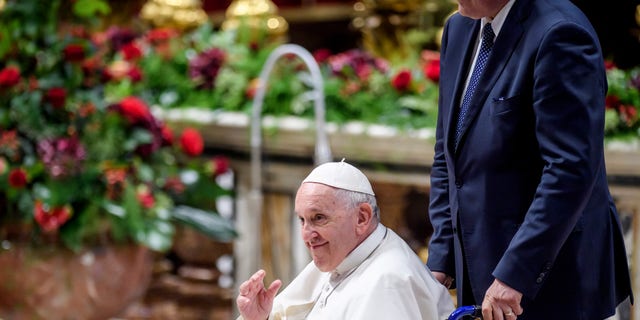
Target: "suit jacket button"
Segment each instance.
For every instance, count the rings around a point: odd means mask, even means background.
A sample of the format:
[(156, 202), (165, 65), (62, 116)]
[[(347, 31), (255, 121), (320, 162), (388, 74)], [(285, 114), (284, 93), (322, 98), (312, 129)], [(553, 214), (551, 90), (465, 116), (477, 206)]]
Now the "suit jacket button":
[(462, 182), (460, 180), (456, 180), (455, 183), (455, 184), (457, 188), (461, 188), (462, 186)]
[(537, 283), (539, 284), (543, 282), (543, 278), (542, 277), (538, 277), (536, 280), (536, 284)]

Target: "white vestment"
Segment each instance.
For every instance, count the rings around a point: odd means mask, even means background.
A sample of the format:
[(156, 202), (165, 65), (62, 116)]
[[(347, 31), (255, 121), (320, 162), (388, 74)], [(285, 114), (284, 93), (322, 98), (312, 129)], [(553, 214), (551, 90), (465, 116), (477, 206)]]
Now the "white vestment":
[(320, 272), (312, 261), (275, 299), (269, 319), (275, 320), (322, 319), (367, 320), (407, 320), (411, 319), (434, 320), (446, 319), (454, 309), (452, 298), (446, 288), (436, 281), (426, 267), (412, 249), (393, 231), (380, 224), (374, 232), (345, 258), (343, 262), (332, 272)]

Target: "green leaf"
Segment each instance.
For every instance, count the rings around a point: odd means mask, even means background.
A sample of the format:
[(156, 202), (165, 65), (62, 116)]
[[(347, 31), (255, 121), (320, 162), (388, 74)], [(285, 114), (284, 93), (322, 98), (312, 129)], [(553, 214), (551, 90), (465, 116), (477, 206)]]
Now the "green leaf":
[(110, 13), (111, 9), (107, 1), (99, 0), (77, 0), (73, 6), (73, 11), (76, 16), (83, 18), (91, 18), (101, 14), (106, 15)]
[(220, 241), (230, 241), (237, 237), (237, 233), (231, 222), (216, 213), (210, 212), (187, 206), (176, 206), (172, 212), (174, 219), (201, 232), (211, 238)]

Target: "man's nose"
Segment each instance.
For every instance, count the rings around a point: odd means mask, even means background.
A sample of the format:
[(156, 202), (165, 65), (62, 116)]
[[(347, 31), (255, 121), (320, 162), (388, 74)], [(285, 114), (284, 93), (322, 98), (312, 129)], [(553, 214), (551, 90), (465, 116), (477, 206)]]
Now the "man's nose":
[(301, 230), (302, 236), (303, 241), (309, 241), (315, 237), (317, 236), (317, 234), (314, 228), (309, 224), (306, 223), (301, 226)]

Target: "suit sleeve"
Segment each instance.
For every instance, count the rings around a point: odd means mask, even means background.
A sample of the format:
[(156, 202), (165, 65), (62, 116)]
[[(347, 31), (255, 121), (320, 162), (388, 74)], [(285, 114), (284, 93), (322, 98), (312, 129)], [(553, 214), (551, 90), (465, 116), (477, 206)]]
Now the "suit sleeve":
[(522, 224), (492, 275), (532, 298), (537, 294), (563, 245), (575, 227), (590, 197), (596, 178), (602, 167), (604, 97), (606, 93), (606, 80), (602, 58), (596, 36), (576, 24), (562, 23), (551, 27), (542, 39), (534, 62), (533, 75), (533, 108), (535, 115), (535, 132), (544, 166), (535, 195)]
[[(439, 271), (452, 276), (455, 274), (454, 255), (454, 247), (451, 214), (449, 202), (449, 192), (448, 173), (445, 155), (445, 141), (443, 123), (444, 123), (442, 107), (442, 95), (439, 95), (439, 107), (437, 119), (435, 151), (430, 177), (431, 182), (429, 212), (429, 216), (434, 232), (430, 240), (429, 247), (429, 254), (427, 264), (431, 271)], [(441, 57), (445, 54), (449, 23), (447, 23), (444, 29), (442, 42)], [(441, 71), (446, 69), (441, 59)]]

